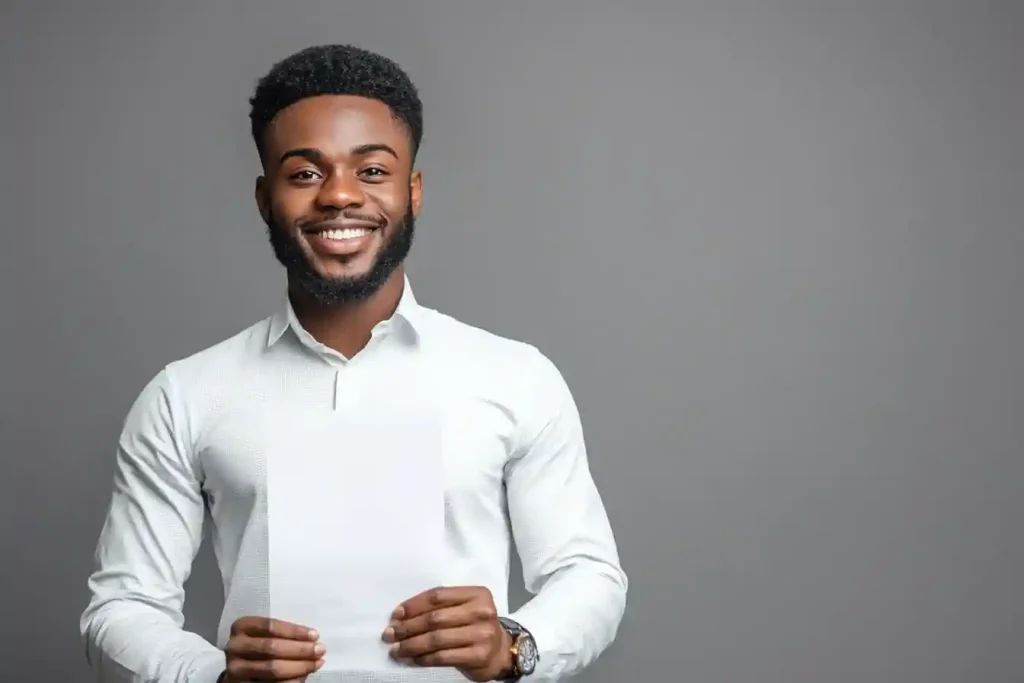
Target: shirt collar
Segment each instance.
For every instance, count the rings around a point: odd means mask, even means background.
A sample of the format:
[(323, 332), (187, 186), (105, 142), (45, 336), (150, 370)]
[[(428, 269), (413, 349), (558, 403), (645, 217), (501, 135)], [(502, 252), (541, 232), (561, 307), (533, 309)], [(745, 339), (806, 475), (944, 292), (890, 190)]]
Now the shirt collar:
[[(286, 295), (283, 302), (271, 318), (267, 343), (269, 347), (275, 345), (289, 329), (303, 338), (309, 336), (297, 318), (289, 297)], [(412, 333), (413, 337), (417, 340), (421, 329), (420, 306), (416, 300), (407, 276), (403, 278), (403, 292), (393, 317), (389, 320), (402, 324)], [(391, 321), (385, 321), (380, 324), (385, 324)]]

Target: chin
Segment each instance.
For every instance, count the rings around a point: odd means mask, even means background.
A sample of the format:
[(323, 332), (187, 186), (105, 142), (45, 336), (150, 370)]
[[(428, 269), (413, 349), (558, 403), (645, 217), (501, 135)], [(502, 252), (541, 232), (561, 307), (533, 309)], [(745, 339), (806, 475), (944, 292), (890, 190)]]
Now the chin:
[[(329, 264), (318, 264), (315, 268), (316, 273), (322, 278), (328, 281), (338, 283), (347, 283), (359, 281), (369, 276), (372, 271), (375, 262), (372, 260), (367, 264), (348, 264), (342, 265), (336, 262)], [(359, 262), (364, 261), (360, 257)]]

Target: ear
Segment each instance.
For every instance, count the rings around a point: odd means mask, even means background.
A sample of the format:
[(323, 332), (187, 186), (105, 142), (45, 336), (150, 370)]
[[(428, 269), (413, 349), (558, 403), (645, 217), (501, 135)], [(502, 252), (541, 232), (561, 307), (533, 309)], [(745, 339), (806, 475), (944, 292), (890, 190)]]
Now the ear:
[(410, 199), (413, 216), (418, 217), (421, 209), (423, 189), (422, 188), (422, 175), (421, 171), (417, 169), (412, 172), (410, 179)]
[(261, 175), (257, 178), (254, 191), (255, 198), (259, 212), (264, 222), (269, 224), (271, 215), (271, 209), (270, 200), (265, 177)]

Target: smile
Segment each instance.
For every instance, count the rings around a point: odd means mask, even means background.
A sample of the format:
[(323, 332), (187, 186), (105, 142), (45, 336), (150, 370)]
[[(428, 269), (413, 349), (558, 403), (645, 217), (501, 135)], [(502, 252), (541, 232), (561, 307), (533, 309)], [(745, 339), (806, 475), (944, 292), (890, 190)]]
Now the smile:
[(367, 250), (376, 238), (375, 236), (379, 229), (371, 226), (350, 226), (352, 227), (329, 228), (308, 232), (306, 238), (314, 251), (328, 257), (343, 256), (351, 256)]
[(335, 241), (340, 241), (356, 239), (369, 235), (374, 230), (367, 228), (346, 228), (344, 229), (334, 229), (321, 231), (315, 234), (320, 238)]

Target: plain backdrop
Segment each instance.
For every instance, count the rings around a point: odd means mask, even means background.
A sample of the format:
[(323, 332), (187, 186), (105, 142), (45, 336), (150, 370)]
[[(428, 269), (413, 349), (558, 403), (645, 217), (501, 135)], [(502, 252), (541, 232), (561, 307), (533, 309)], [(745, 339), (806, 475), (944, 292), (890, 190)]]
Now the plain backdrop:
[[(425, 105), (425, 208), (409, 270), (420, 300), (475, 325), (537, 345), (559, 365), (578, 398), (591, 456), (632, 586), (619, 640), (582, 679), (591, 683), (1001, 683), (1024, 680), (1024, 107), (1024, 4), (980, 1), (746, 2), (249, 1), (25, 2), (4, 2), (0, 35), (3, 132), (2, 365), (1, 680), (90, 681), (77, 633), (95, 543), (109, 498), (116, 437), (130, 403), (164, 363), (207, 347), (271, 313), (284, 285), (251, 197), (258, 164), (248, 131), (248, 97), (257, 78), (288, 53), (317, 42), (353, 42), (397, 59), (419, 85)], [(188, 626), (212, 637), (222, 601), (213, 555), (204, 547), (187, 588)]]

